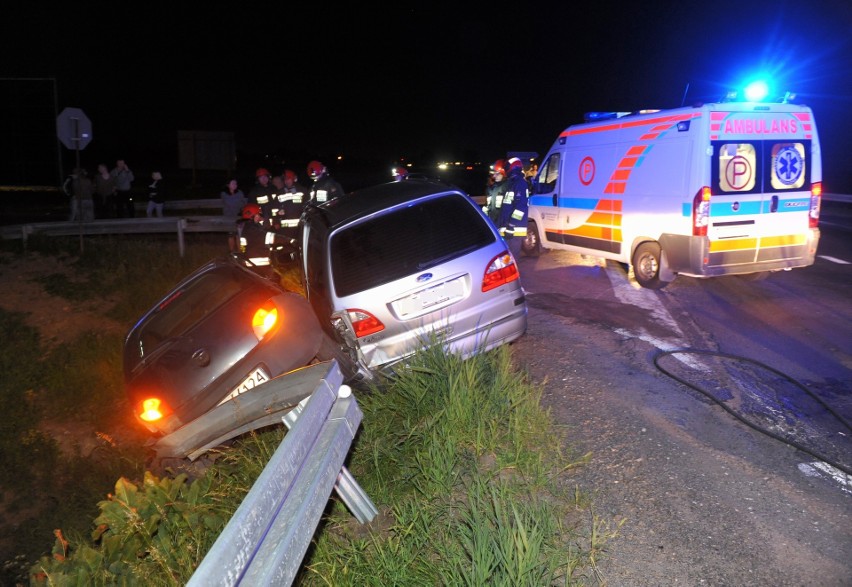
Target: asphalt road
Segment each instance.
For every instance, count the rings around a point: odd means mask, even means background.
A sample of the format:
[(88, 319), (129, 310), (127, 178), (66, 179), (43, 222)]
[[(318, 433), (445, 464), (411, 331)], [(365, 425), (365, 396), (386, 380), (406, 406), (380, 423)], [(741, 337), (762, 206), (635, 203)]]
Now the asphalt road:
[[(514, 345), (516, 359), (544, 389), (544, 402), (564, 431), (565, 445), (578, 454), (591, 453), (590, 465), (576, 469), (563, 481), (593, 494), (600, 520), (624, 524), (598, 563), (599, 579), (610, 586), (709, 585), (852, 585), (852, 484), (812, 455), (792, 447), (785, 438), (852, 470), (852, 432), (811, 396), (811, 392), (849, 422), (852, 418), (852, 310), (847, 291), (852, 270), (848, 220), (840, 216), (831, 228), (827, 218), (817, 262), (813, 267), (780, 273), (758, 282), (729, 277), (710, 280), (680, 278), (661, 291), (639, 289), (621, 266), (558, 251), (519, 260), (530, 307), (529, 333)], [(757, 362), (705, 355), (669, 355), (659, 360), (663, 367), (711, 393), (707, 396), (665, 374), (653, 362), (662, 351), (686, 348), (717, 351)], [(746, 424), (724, 410), (713, 397), (744, 418)], [(769, 430), (782, 440), (760, 433), (746, 423)]]

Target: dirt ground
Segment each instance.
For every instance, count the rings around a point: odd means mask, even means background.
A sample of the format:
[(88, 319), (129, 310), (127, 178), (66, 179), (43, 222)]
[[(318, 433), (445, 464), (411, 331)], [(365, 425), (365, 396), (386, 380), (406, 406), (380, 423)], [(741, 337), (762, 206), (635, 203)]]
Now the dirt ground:
[[(105, 313), (109, 308), (101, 296), (89, 301), (73, 302), (51, 295), (38, 279), (58, 274), (73, 280), (72, 259), (66, 256), (47, 256), (35, 253), (17, 254), (2, 252), (0, 256), (0, 308), (23, 314), (26, 323), (40, 333), (43, 352), (61, 344), (72, 342), (96, 326), (100, 331), (122, 335), (127, 327), (109, 318)], [(113, 429), (98, 427), (84, 419), (65, 419), (61, 420), (45, 420), (40, 423), (40, 430), (55, 440), (60, 451), (68, 456), (91, 455), (99, 447), (129, 442), (141, 445), (145, 440), (144, 432), (125, 426)], [(22, 507), (14, 495), (5, 494), (0, 501), (0, 552), (4, 553), (3, 563), (23, 552), (24, 547), (21, 538), (34, 532), (29, 526), (31, 520), (42, 518), (45, 508), (51, 507), (52, 494), (40, 500), (36, 495), (39, 487), (33, 487), (32, 492), (24, 502), (30, 505)], [(53, 539), (49, 532), (43, 536), (45, 550), (50, 548)], [(11, 511), (6, 504), (18, 503)], [(54, 493), (62, 490), (53, 487)]]

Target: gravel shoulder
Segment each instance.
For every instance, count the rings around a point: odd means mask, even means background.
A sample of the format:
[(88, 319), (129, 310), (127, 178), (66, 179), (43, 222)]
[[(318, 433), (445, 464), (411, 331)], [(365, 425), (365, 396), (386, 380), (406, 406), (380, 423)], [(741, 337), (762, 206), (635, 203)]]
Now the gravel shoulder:
[(532, 294), (527, 335), (513, 345), (516, 363), (529, 373), (533, 382), (544, 382), (543, 404), (564, 428), (572, 451), (593, 454), (588, 465), (577, 469), (568, 482), (593, 496), (597, 515), (624, 524), (599, 565), (601, 583), (614, 586), (703, 585), (852, 585), (852, 496), (836, 497), (837, 487), (803, 476), (795, 469), (802, 456), (736, 422), (716, 406), (657, 371), (652, 362), (655, 349), (643, 341), (625, 338), (586, 319), (581, 306), (562, 316)]

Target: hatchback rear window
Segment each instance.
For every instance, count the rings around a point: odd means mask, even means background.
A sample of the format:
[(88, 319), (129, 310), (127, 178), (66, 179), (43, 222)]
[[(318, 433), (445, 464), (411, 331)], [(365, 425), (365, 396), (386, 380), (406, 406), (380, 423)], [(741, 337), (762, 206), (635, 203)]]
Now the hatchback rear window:
[(331, 239), (330, 250), (333, 283), (337, 296), (342, 297), (373, 288), (408, 275), (420, 272), (493, 243), (496, 239), (491, 228), (465, 195), (452, 194), (413, 203), (390, 211), (338, 231)]
[(140, 343), (140, 356), (149, 353), (162, 341), (182, 336), (190, 327), (196, 324), (208, 314), (229, 300), (240, 291), (251, 285), (245, 277), (234, 271), (212, 271), (201, 276), (187, 287), (162, 303), (160, 308), (142, 327), (139, 333)]

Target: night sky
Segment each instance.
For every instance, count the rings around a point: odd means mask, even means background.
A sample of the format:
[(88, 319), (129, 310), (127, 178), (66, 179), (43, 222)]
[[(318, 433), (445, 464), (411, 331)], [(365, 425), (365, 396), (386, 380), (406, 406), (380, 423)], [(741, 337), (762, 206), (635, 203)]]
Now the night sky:
[(852, 14), (848, 0), (739, 1), (563, 2), (516, 3), (501, 9), (497, 3), (400, 3), (382, 7), (353, 3), (342, 9), (319, 3), (296, 8), (294, 2), (277, 2), (264, 8), (256, 3), (173, 3), (134, 7), (132, 1), (90, 9), (73, 2), (57, 8), (34, 4), (9, 10), (18, 16), (4, 19), (2, 77), (56, 78), (59, 108), (81, 107), (93, 122), (94, 139), (85, 156), (112, 162), (121, 155), (132, 164), (176, 165), (178, 130), (233, 131), (242, 156), (253, 160), (265, 153), (297, 153), (313, 158), (335, 153), (372, 160), (464, 158), (490, 162), (512, 149), (545, 153), (561, 129), (582, 120), (584, 112), (674, 107), (701, 101), (715, 101), (757, 73), (772, 74), (779, 95), (790, 90), (814, 110), (822, 143), (825, 191), (852, 193), (852, 173), (845, 160), (852, 134)]

